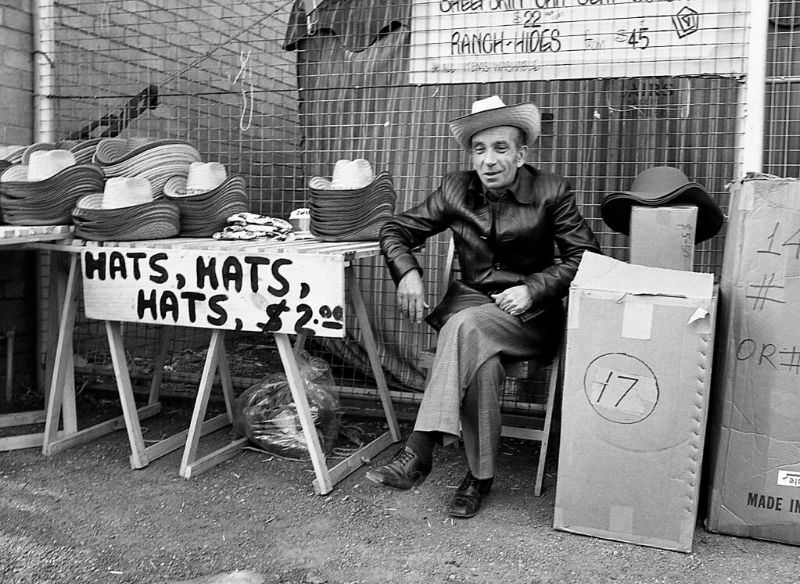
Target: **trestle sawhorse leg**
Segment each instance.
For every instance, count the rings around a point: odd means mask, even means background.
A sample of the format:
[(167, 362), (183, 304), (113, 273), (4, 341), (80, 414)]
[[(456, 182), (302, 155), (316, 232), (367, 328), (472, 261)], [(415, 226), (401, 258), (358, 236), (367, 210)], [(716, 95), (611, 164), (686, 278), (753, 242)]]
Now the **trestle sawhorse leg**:
[[(78, 254), (74, 254), (71, 258), (64, 296), (64, 304), (61, 311), (58, 337), (47, 404), (42, 449), (43, 455), (51, 455), (75, 445), (85, 443), (112, 432), (126, 427), (125, 408), (133, 405), (130, 377), (127, 377), (127, 388), (131, 397), (124, 393), (120, 384), (119, 369), (124, 370), (124, 375), (128, 375), (124, 352), (121, 341), (121, 334), (118, 323), (114, 332), (107, 326), (110, 347), (123, 406), (123, 415), (81, 430), (77, 430), (77, 416), (75, 412), (74, 372), (73, 349), (73, 334), (77, 310), (80, 276), (79, 272), (80, 264)], [(156, 401), (136, 410), (138, 417), (142, 419), (158, 414), (161, 408), (160, 404)], [(64, 412), (63, 431), (58, 430), (62, 410)], [(121, 359), (122, 367), (117, 366)]]
[[(329, 493), (335, 485), (362, 465), (365, 457), (370, 458), (381, 452), (391, 444), (400, 440), (400, 430), (380, 361), (376, 344), (363, 300), (352, 269), (345, 270), (351, 300), (361, 331), (389, 428), (386, 432), (345, 459), (329, 469), (318, 436), (294, 349), (288, 334), (276, 332), (274, 336), (281, 360), (298, 414), (316, 477), (313, 483), (314, 490), (321, 495)], [(198, 460), (197, 453), (200, 436), (225, 426), (232, 419), (233, 389), (224, 344), (224, 331), (213, 331), (189, 430), (180, 471), (181, 476), (189, 478), (235, 455), (247, 442), (246, 438), (235, 440)], [(214, 380), (214, 374), (218, 369), (227, 412), (209, 420), (203, 422)]]
[(401, 438), (399, 427), (379, 357), (375, 340), (356, 278), (352, 268), (348, 267), (345, 272), (350, 301), (356, 315), (384, 411), (389, 430), (329, 469), (327, 466), (312, 417), (304, 385), (297, 362), (296, 355), (287, 334), (275, 333), (275, 339), (299, 417), (315, 474), (313, 486), (317, 494), (324, 495), (332, 491), (335, 485), (364, 464), (362, 459), (374, 457)]
[[(239, 439), (201, 458), (196, 457), (200, 437), (230, 425), (232, 421), (233, 387), (224, 347), (224, 331), (213, 331), (189, 428), (145, 447), (140, 424), (142, 410), (155, 404), (136, 410), (132, 386), (125, 356), (120, 323), (107, 321), (106, 326), (120, 399), (122, 404), (124, 423), (127, 430), (131, 450), (130, 464), (133, 469), (145, 467), (152, 461), (185, 446), (180, 471), (181, 476), (188, 478), (201, 472), (236, 454), (246, 442), (246, 439)], [(216, 371), (219, 372), (225, 398), (226, 412), (208, 420), (204, 419)], [(158, 399), (158, 377), (152, 383), (149, 400), (154, 403)], [(169, 337), (162, 335), (162, 346), (158, 356), (161, 363)]]
[[(197, 452), (200, 438), (204, 435), (232, 424), (234, 399), (233, 385), (224, 345), (224, 330), (214, 330), (212, 334), (188, 432), (182, 434), (187, 438), (179, 472), (180, 476), (188, 479), (234, 456), (247, 444), (247, 438), (236, 439), (198, 459)], [(208, 420), (204, 419), (217, 370), (219, 372), (226, 412)]]

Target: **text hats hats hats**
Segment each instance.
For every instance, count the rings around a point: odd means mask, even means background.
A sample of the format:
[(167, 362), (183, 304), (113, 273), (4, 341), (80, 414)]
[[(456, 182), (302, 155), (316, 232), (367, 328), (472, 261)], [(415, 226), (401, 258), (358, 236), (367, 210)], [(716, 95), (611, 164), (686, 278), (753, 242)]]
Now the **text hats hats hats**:
[(460, 145), (467, 151), (470, 147), (470, 142), (473, 135), (486, 129), (499, 126), (513, 126), (519, 128), (525, 133), (525, 145), (532, 145), (538, 138), (541, 132), (541, 120), (538, 108), (533, 103), (526, 103), (507, 106), (498, 95), (473, 102), (471, 113), (453, 120), (449, 124), (451, 132)]
[(309, 183), (309, 187), (315, 190), (356, 190), (369, 186), (376, 178), (371, 165), (366, 159), (359, 159), (351, 160), (343, 159), (336, 162), (334, 168), (331, 180), (318, 176), (312, 177)]
[(625, 234), (629, 234), (631, 209), (633, 205), (656, 207), (661, 206), (694, 205), (698, 207), (698, 213), (695, 242), (701, 242), (712, 237), (718, 233), (724, 221), (724, 216), (718, 205), (701, 185), (691, 181), (677, 168), (665, 166), (649, 168), (636, 176), (629, 191), (613, 192), (606, 196), (601, 205), (601, 214), (604, 220), (613, 230)]

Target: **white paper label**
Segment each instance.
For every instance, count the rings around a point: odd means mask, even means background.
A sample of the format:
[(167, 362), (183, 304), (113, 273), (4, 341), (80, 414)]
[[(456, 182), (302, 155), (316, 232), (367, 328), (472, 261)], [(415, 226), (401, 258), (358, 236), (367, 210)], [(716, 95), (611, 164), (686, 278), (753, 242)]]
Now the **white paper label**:
[(800, 488), (800, 471), (791, 471), (779, 470), (778, 473), (777, 486), (787, 486)]

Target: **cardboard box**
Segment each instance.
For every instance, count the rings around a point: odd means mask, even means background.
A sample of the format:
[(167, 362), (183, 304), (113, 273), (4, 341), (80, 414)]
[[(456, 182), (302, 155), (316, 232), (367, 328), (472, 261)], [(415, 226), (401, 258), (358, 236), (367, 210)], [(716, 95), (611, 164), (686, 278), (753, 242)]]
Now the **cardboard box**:
[(570, 291), (561, 434), (554, 521), (555, 529), (677, 551), (690, 552), (695, 529), (711, 367), (716, 300), (713, 275), (632, 265), (595, 254), (585, 253)]
[(706, 527), (712, 531), (800, 545), (800, 277), (800, 182), (793, 179), (760, 179), (741, 182), (733, 187), (722, 274), (719, 341), (714, 389), (715, 404), (710, 423), (709, 461), (712, 477)]
[(695, 205), (668, 207), (651, 207), (633, 206), (631, 210), (630, 231), (630, 263), (639, 265), (689, 271), (693, 270), (696, 225), (698, 210)]

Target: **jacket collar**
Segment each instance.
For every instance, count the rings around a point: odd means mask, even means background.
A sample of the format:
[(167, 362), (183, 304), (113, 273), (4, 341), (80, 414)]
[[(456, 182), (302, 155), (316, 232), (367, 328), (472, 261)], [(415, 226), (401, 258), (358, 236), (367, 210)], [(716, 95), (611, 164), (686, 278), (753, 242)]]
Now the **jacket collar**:
[[(514, 182), (506, 191), (515, 201), (521, 204), (532, 204), (535, 197), (533, 186), (534, 181), (538, 172), (536, 168), (526, 163), (518, 171)], [(472, 176), (468, 185), (468, 192), (477, 198), (485, 198), (484, 188), (476, 171), (471, 171)]]

